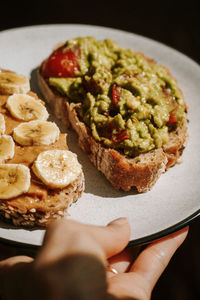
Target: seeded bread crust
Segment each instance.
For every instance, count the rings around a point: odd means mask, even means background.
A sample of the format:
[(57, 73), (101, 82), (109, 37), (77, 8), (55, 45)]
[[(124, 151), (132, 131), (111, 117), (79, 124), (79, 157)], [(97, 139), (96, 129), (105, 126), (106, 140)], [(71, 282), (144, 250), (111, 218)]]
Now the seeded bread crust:
[[(31, 196), (27, 196), (32, 199), (32, 207), (22, 206), (21, 203), (17, 206), (17, 199), (14, 200), (14, 206), (12, 201), (6, 201), (0, 202), (0, 217), (5, 221), (10, 223), (11, 222), (16, 226), (20, 226), (32, 228), (33, 227), (46, 227), (48, 224), (57, 219), (61, 219), (63, 217), (68, 215), (67, 210), (66, 210), (72, 203), (77, 201), (81, 196), (84, 189), (84, 178), (82, 172), (79, 177), (66, 188), (53, 191), (48, 190), (48, 199), (51, 205), (42, 201), (40, 197), (31, 198)], [(35, 201), (37, 205), (33, 205)], [(38, 206), (38, 202), (40, 203)]]
[(186, 144), (187, 136), (187, 119), (184, 120), (181, 127), (169, 134), (169, 141), (163, 148), (155, 149), (143, 154), (138, 155), (134, 158), (130, 158), (113, 149), (104, 147), (101, 143), (97, 142), (91, 135), (89, 130), (84, 123), (79, 120), (76, 110), (76, 107), (80, 104), (69, 103), (66, 97), (61, 96), (55, 89), (51, 88), (41, 74), (43, 63), (38, 70), (38, 85), (44, 97), (51, 108), (54, 112), (57, 118), (61, 119), (67, 126), (71, 125), (78, 135), (79, 146), (87, 153), (91, 161), (99, 171), (101, 171), (116, 189), (121, 189), (128, 192), (133, 186), (140, 192), (147, 192), (152, 188), (162, 173), (163, 173), (170, 167), (180, 161), (180, 157)]
[[(0, 200), (0, 218), (7, 222), (12, 223), (17, 226), (30, 227), (28, 228), (37, 227), (46, 227), (51, 222), (56, 219), (59, 219), (68, 215), (67, 209), (72, 203), (77, 201), (81, 196), (84, 190), (85, 184), (84, 176), (83, 172), (70, 184), (64, 188), (60, 189), (50, 189), (46, 186), (31, 172), (31, 182), (35, 184), (35, 189), (31, 189), (26, 193), (15, 198), (7, 200)], [(66, 134), (60, 134), (59, 140), (52, 145), (48, 146), (27, 146), (23, 147), (15, 143), (15, 155), (12, 159), (7, 161), (7, 163), (21, 163), (26, 165), (31, 168), (33, 162), (39, 153), (49, 149), (62, 149), (69, 150), (66, 141)], [(0, 95), (0, 112), (6, 117), (6, 124), (10, 123), (5, 106), (8, 96), (9, 95)], [(7, 126), (5, 134), (11, 135), (13, 128), (9, 128)], [(30, 155), (28, 163), (24, 156), (28, 151)], [(28, 94), (38, 99), (37, 95), (30, 91)], [(18, 125), (21, 121), (14, 120), (14, 127)]]
[(60, 219), (68, 214), (66, 209), (73, 203), (77, 201), (81, 196), (84, 189), (84, 177), (82, 172), (77, 179), (68, 186), (66, 188), (53, 191), (48, 190), (48, 198), (50, 205), (44, 201), (42, 201), (40, 197), (34, 197), (28, 196), (32, 201), (32, 207), (28, 207), (24, 202), (24, 207), (21, 203), (18, 206), (16, 197), (13, 204), (13, 200), (3, 201), (0, 202), (0, 216), (4, 221), (13, 223), (15, 226), (19, 226), (31, 228), (36, 227), (46, 227), (48, 224), (57, 219)]

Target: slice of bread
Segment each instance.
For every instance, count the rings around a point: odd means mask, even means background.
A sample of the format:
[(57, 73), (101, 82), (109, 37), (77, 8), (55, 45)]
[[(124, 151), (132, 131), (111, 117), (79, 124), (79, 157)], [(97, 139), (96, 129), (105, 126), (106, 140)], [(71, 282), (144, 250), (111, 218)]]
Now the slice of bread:
[[(15, 142), (14, 156), (3, 163), (8, 164), (22, 164), (30, 169), (31, 179), (30, 186), (27, 192), (23, 193), (16, 197), (9, 199), (0, 199), (0, 216), (5, 220), (11, 222), (15, 225), (28, 227), (41, 226), (45, 226), (52, 221), (67, 215), (67, 208), (81, 197), (84, 189), (84, 176), (80, 165), (81, 170), (79, 173), (70, 183), (63, 187), (54, 188), (50, 187), (37, 177), (32, 170), (32, 166), (40, 153), (49, 150), (68, 150), (68, 147), (66, 143), (66, 134), (59, 133), (57, 140), (49, 145), (39, 145), (35, 144), (31, 145), (23, 146)], [(0, 94), (0, 113), (4, 116), (5, 122), (5, 135), (13, 136), (13, 129), (23, 122), (13, 117), (6, 107), (6, 103), (9, 96), (10, 95)], [(36, 93), (28, 92), (28, 95), (32, 96), (41, 103), (44, 103), (37, 97)]]
[(163, 172), (178, 162), (186, 143), (187, 137), (187, 122), (185, 119), (181, 127), (170, 133), (170, 138), (168, 143), (162, 148), (156, 149), (146, 153), (137, 156), (133, 158), (128, 157), (111, 148), (105, 148), (102, 144), (98, 142), (91, 136), (89, 128), (84, 123), (79, 120), (76, 110), (78, 104), (70, 103), (68, 102), (67, 98), (60, 95), (51, 88), (48, 83), (41, 74), (41, 67), (38, 72), (38, 81), (39, 87), (47, 102), (55, 113), (56, 117), (60, 119), (68, 126), (70, 124), (77, 134), (79, 139), (79, 145), (88, 155), (88, 156), (97, 169), (103, 173), (116, 189), (122, 189), (127, 192), (132, 187), (136, 187), (139, 192), (146, 192), (150, 190)]
[(107, 148), (93, 138), (88, 127), (79, 119), (76, 109), (80, 104), (70, 103), (67, 98), (58, 93), (56, 90), (49, 85), (47, 80), (42, 75), (43, 62), (38, 70), (38, 84), (41, 91), (57, 118), (61, 119), (68, 127), (70, 123), (77, 134), (79, 139), (79, 146), (85, 151), (92, 162), (106, 177), (116, 189), (122, 189), (125, 191), (129, 191), (132, 187), (136, 187), (139, 192), (146, 192), (150, 190), (163, 172), (178, 162), (186, 143), (187, 137), (187, 120), (185, 119), (180, 127), (175, 130), (170, 132), (169, 137), (169, 141), (161, 148), (155, 149), (132, 158), (129, 157), (122, 154), (115, 149)]

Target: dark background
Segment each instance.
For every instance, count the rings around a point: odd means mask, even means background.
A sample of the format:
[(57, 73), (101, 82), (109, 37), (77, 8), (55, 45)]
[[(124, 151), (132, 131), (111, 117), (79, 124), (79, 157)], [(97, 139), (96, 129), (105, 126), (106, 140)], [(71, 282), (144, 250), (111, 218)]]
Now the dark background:
[[(29, 1), (18, 1), (12, 2), (3, 0), (0, 6), (0, 30), (30, 25), (60, 23), (73, 23), (97, 25), (111, 27), (136, 33), (157, 40), (174, 48), (187, 55), (200, 64), (200, 12), (198, 8), (198, 1), (189, 1), (185, 2), (173, 1), (147, 1), (135, 0), (103, 1), (105, 0), (91, 1), (64, 0), (42, 1), (35, 0)], [(166, 300), (170, 299), (181, 300), (200, 300), (200, 220), (196, 220), (191, 224), (189, 235), (186, 241), (172, 259), (167, 269), (162, 276), (155, 288), (152, 296), (152, 300)]]
[(161, 1), (129, 0), (110, 1), (100, 0), (94, 1), (88, 0), (41, 0), (23, 1), (3, 0), (0, 6), (0, 30), (16, 27), (23, 26), (40, 24), (59, 23), (68, 23), (90, 24), (117, 28), (143, 35), (169, 45), (186, 54), (199, 62), (200, 58), (199, 52), (200, 48), (200, 11), (198, 8), (199, 1), (190, 0), (186, 1), (181, 1), (159, 0)]

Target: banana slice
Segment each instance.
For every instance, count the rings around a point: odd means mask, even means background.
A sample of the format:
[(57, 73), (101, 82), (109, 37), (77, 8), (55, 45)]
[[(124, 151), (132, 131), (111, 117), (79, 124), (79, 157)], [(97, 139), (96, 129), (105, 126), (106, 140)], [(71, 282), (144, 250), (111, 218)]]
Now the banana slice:
[(0, 113), (0, 135), (4, 134), (5, 132), (5, 120), (3, 114)]
[(36, 176), (45, 184), (51, 188), (61, 188), (65, 187), (74, 181), (78, 177), (82, 170), (80, 165), (75, 154), (70, 151), (66, 150), (46, 150), (48, 151), (41, 152), (38, 156), (32, 167), (32, 169)]
[(30, 179), (31, 177), (29, 168), (21, 164), (0, 164), (0, 199), (10, 199), (18, 196), (28, 191), (28, 190), (30, 186)]
[(40, 101), (29, 95), (25, 94), (15, 94), (7, 98), (8, 99), (6, 105), (7, 108), (13, 117), (23, 121), (28, 121), (37, 119), (40, 120), (47, 120), (47, 119), (49, 115), (45, 107)]
[(49, 145), (54, 143), (59, 137), (60, 130), (54, 122), (44, 121), (38, 120), (35, 120), (19, 124), (18, 126), (14, 128), (13, 133), (13, 137), (16, 142), (23, 146), (40, 145)]
[(29, 90), (30, 92), (30, 86), (29, 79), (26, 77), (21, 75), (15, 74), (17, 73), (1, 70), (0, 73), (0, 94), (6, 94), (8, 95), (16, 93), (27, 93)]
[(13, 158), (15, 151), (15, 144), (11, 136), (7, 135), (4, 135), (0, 136), (0, 163), (2, 163), (9, 159)]

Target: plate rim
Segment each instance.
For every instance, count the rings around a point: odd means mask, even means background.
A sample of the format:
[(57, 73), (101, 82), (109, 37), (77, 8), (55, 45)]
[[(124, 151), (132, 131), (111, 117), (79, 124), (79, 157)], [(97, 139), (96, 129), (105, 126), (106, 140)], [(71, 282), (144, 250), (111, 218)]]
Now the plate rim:
[[(174, 225), (150, 235), (148, 235), (144, 237), (129, 241), (127, 246), (125, 247), (140, 246), (141, 246), (154, 242), (163, 238), (178, 231), (187, 226), (192, 222), (196, 220), (200, 215), (200, 209), (194, 213)], [(7, 239), (3, 237), (0, 237), (0, 243), (4, 244), (5, 245), (14, 246), (20, 248), (24, 248), (39, 249), (42, 245), (43, 244), (40, 245), (32, 244), (24, 242), (19, 242), (11, 239)], [(45, 231), (47, 230), (43, 229), (41, 229)]]
[(192, 214), (181, 221), (163, 230), (162, 230), (150, 235), (130, 241), (128, 245), (131, 246), (141, 246), (161, 239), (166, 236), (176, 232), (187, 226), (199, 217), (200, 217), (200, 209), (197, 210), (197, 211)]
[[(41, 24), (25, 26), (21, 26), (7, 29), (0, 31), (0, 39), (2, 34), (11, 33), (16, 31), (25, 30), (30, 30), (35, 28), (64, 27), (72, 27), (76, 28), (81, 26), (87, 28), (102, 29), (106, 30), (106, 29), (121, 33), (129, 34), (134, 36), (137, 38), (141, 38), (146, 40), (152, 43), (156, 46), (163, 47), (168, 50), (173, 52), (180, 56), (194, 66), (199, 69), (200, 65), (197, 61), (188, 56), (184, 53), (172, 47), (157, 40), (132, 32), (120, 29), (104, 26), (86, 24), (76, 23), (55, 23), (55, 24), (52, 23), (48, 24)], [(134, 239), (129, 242), (128, 246), (137, 246), (146, 244), (152, 242), (181, 229), (200, 216), (200, 209), (199, 209), (193, 213), (189, 216), (177, 223), (165, 229), (149, 235), (134, 240)], [(39, 248), (40, 245), (28, 243), (26, 242), (16, 241), (12, 239), (8, 239), (4, 237), (0, 237), (0, 241), (6, 244), (15, 245), (19, 247), (35, 248)]]

